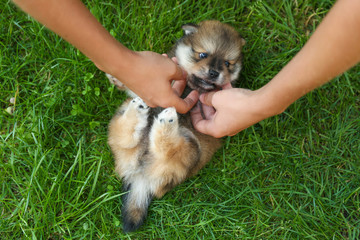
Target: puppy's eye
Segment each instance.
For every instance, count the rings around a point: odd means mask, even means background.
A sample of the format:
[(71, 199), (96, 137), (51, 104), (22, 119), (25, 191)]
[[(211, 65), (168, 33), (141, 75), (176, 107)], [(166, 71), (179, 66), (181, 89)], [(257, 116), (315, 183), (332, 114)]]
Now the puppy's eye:
[(227, 67), (231, 66), (229, 65), (231, 64), (227, 61), (225, 61), (226, 68)]
[(206, 53), (199, 53), (199, 55), (200, 59), (204, 59), (208, 57), (208, 54)]

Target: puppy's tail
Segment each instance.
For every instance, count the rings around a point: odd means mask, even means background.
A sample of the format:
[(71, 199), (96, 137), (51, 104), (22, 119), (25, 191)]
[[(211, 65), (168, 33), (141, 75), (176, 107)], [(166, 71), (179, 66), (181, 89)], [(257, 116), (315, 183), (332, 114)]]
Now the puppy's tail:
[(125, 187), (127, 192), (124, 196), (123, 199), (122, 216), (123, 214), (123, 228), (124, 232), (131, 232), (137, 230), (143, 223), (147, 215), (148, 208), (150, 204), (153, 197), (148, 186), (149, 182), (143, 181), (137, 181), (133, 182)]

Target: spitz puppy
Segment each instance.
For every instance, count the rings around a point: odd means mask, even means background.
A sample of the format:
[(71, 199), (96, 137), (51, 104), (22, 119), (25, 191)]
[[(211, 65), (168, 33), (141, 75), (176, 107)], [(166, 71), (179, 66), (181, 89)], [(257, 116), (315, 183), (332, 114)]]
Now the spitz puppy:
[[(153, 197), (160, 198), (171, 189), (196, 173), (210, 160), (215, 152), (221, 145), (221, 140), (200, 133), (194, 130), (189, 114), (177, 114), (174, 108), (149, 108), (140, 98), (136, 97), (124, 102), (117, 111), (109, 125), (108, 142), (115, 159), (115, 170), (123, 180), (125, 194), (122, 202), (123, 228), (125, 232), (137, 230), (143, 223), (146, 217), (148, 208)], [(175, 56), (180, 66), (188, 73), (187, 82), (188, 87), (187, 94), (193, 89), (203, 92), (219, 89), (225, 84), (236, 80), (241, 69), (242, 49), (245, 42), (238, 32), (228, 25), (215, 21), (205, 21), (198, 24), (188, 24), (183, 26), (184, 36), (175, 45), (169, 53), (169, 57)], [(109, 80), (119, 88), (123, 88), (122, 83), (107, 73)]]

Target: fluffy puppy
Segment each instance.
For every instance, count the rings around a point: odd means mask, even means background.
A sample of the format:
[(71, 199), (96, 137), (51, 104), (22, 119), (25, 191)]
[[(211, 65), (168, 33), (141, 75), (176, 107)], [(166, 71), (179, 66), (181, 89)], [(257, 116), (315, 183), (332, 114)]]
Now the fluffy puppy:
[[(189, 114), (177, 114), (174, 108), (149, 108), (140, 98), (136, 97), (125, 101), (112, 119), (109, 125), (108, 143), (113, 153), (115, 160), (115, 170), (123, 180), (124, 193), (122, 210), (124, 231), (134, 231), (142, 225), (146, 217), (149, 205), (154, 197), (161, 198), (165, 193), (195, 174), (206, 164), (221, 145), (221, 140), (199, 133), (193, 128)], [(199, 25), (189, 24), (183, 26), (184, 35), (167, 55), (177, 57), (179, 64), (188, 74), (186, 94), (194, 88), (200, 92), (205, 92), (220, 88), (225, 84), (235, 81), (238, 77), (241, 67), (242, 54), (241, 50), (245, 42), (239, 34), (231, 27), (216, 21), (203, 21)], [(117, 79), (107, 74), (109, 80), (119, 88), (124, 90), (124, 85)], [(129, 94), (134, 97), (134, 92)]]

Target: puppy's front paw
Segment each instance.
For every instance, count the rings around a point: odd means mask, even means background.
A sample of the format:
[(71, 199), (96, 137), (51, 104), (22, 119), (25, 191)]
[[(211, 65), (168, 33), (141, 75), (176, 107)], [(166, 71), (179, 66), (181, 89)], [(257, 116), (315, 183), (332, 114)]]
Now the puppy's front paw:
[(140, 97), (135, 97), (137, 98), (132, 99), (130, 103), (130, 107), (135, 108), (138, 112), (142, 113), (143, 112), (148, 112), (149, 108), (146, 104)]
[(105, 74), (111, 84), (115, 85), (118, 89), (123, 90), (127, 89), (126, 88), (124, 84), (116, 78), (113, 76), (107, 73)]
[(177, 123), (178, 117), (176, 111), (174, 107), (170, 107), (165, 109), (158, 115), (157, 120), (160, 124), (172, 124)]

